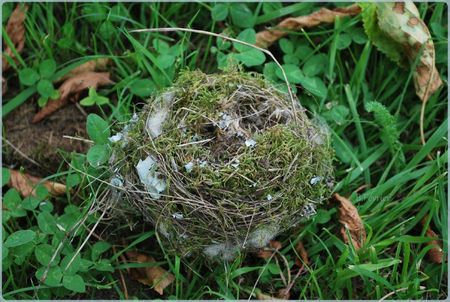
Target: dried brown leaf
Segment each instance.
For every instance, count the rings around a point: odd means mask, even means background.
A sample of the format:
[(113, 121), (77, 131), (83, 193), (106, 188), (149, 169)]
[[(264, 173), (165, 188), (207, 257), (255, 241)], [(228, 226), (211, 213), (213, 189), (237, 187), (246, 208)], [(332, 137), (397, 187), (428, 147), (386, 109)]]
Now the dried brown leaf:
[(40, 110), (34, 117), (32, 122), (35, 123), (39, 122), (59, 109), (69, 102), (69, 98), (70, 96), (89, 88), (92, 87), (96, 88), (100, 86), (111, 84), (113, 83), (110, 78), (110, 74), (107, 72), (98, 72), (87, 71), (80, 73), (71, 78), (67, 79), (59, 88), (60, 96), (57, 100), (50, 100), (43, 109)]
[(281, 242), (275, 240), (271, 240), (269, 244), (269, 248), (263, 248), (258, 251), (256, 256), (259, 258), (266, 259), (270, 258), (274, 254), (274, 250), (279, 250), (283, 247), (282, 246)]
[[(136, 268), (130, 268), (130, 274), (132, 278), (145, 285), (152, 286), (155, 291), (161, 295), (163, 295), (164, 289), (172, 283), (175, 279), (174, 275), (168, 272), (164, 269), (158, 266), (150, 266), (152, 267)], [(127, 255), (130, 261), (140, 263), (147, 263), (156, 262), (154, 258), (151, 256), (136, 252), (127, 252)]]
[(302, 269), (304, 266), (304, 264), (309, 265), (309, 260), (307, 252), (302, 242), (300, 241), (299, 241), (296, 246), (295, 249), (300, 257), (301, 258), (296, 258), (296, 262), (295, 260), (296, 265)]
[(59, 81), (63, 81), (82, 73), (91, 71), (92, 72), (94, 71), (105, 70), (110, 61), (110, 59), (106, 58), (98, 58), (100, 59), (95, 59), (87, 62), (77, 67), (72, 70), (67, 74), (59, 79), (57, 80)]
[[(348, 244), (351, 241), (356, 250), (359, 250), (363, 245), (365, 241), (366, 237), (366, 233), (364, 225), (362, 219), (361, 219), (355, 206), (351, 202), (351, 201), (335, 192), (334, 197), (339, 203), (338, 211), (339, 221), (342, 225), (341, 230), (341, 234), (344, 240), (344, 242)], [(347, 233), (347, 229), (349, 233), (351, 238), (348, 238)]]
[[(427, 237), (433, 238), (437, 238), (430, 241), (426, 243), (428, 245), (433, 247), (428, 252), (428, 257), (430, 261), (434, 263), (441, 264), (444, 260), (444, 253), (442, 247), (442, 242), (439, 238), (437, 234), (428, 226), (428, 227), (425, 234)], [(424, 217), (421, 222), (422, 226), (425, 226), (426, 218), (427, 217)]]
[[(28, 9), (28, 5), (18, 4), (8, 20), (6, 27), (6, 32), (17, 52), (19, 53), (23, 50), (25, 42), (25, 32), (24, 21), (26, 16), (26, 12)], [(9, 66), (9, 61), (5, 58), (5, 54), (13, 59), (15, 59), (12, 49), (8, 47), (3, 51), (2, 60), (2, 71), (8, 70)], [(8, 45), (5, 42), (4, 45)]]
[(10, 169), (10, 177), (9, 186), (15, 188), (24, 198), (31, 195), (35, 196), (36, 192), (35, 193), (35, 188), (37, 184), (42, 184), (49, 192), (51, 194), (55, 196), (64, 195), (66, 192), (66, 186), (63, 184), (51, 181), (44, 180), (44, 182), (41, 178), (30, 175), (16, 170)]
[(306, 16), (294, 17), (287, 18), (279, 23), (275, 28), (262, 31), (257, 33), (256, 38), (256, 45), (263, 48), (267, 48), (279, 39), (287, 35), (287, 31), (292, 31), (299, 30), (303, 28), (310, 28), (325, 23), (333, 23), (337, 17), (352, 16), (360, 13), (361, 9), (356, 3), (347, 7), (337, 8), (330, 10), (326, 8), (322, 8), (318, 11)]

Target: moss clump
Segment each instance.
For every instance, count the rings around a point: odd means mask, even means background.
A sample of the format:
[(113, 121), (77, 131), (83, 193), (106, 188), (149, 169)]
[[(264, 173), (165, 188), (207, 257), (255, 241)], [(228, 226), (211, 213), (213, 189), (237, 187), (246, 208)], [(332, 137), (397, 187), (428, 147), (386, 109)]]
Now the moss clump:
[(125, 127), (121, 134), (121, 139), (114, 143), (114, 151), (111, 163), (112, 171), (122, 179), (127, 193), (120, 210), (134, 217), (143, 217), (153, 223), (169, 249), (183, 255), (193, 254), (202, 252), (209, 256), (230, 259), (241, 249), (262, 247), (278, 233), (289, 228), (314, 214), (316, 206), (329, 196), (333, 184), (332, 151), (327, 135), (307, 118), (303, 108), (298, 104), (294, 109), (287, 95), (277, 90), (257, 75), (233, 71), (220, 74), (207, 75), (198, 71), (185, 71), (180, 74), (176, 83), (164, 92), (150, 99), (137, 118)]

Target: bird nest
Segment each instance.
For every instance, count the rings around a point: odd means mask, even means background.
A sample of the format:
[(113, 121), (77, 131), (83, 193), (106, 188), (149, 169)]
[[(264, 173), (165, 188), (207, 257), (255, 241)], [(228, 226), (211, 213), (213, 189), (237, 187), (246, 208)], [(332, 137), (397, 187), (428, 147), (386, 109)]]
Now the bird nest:
[(311, 121), (296, 99), (294, 104), (286, 94), (276, 89), (258, 75), (233, 71), (208, 75), (198, 71), (183, 71), (172, 87), (149, 99), (139, 115), (135, 115), (122, 131), (110, 138), (113, 143), (113, 154), (110, 161), (113, 174), (112, 183), (121, 186), (125, 194), (114, 210), (138, 221), (142, 219), (153, 223), (158, 234), (166, 248), (183, 256), (202, 253), (208, 256), (225, 259), (233, 259), (240, 250), (260, 248), (275, 236), (314, 214), (317, 205), (329, 197), (333, 184), (332, 151), (327, 133)]

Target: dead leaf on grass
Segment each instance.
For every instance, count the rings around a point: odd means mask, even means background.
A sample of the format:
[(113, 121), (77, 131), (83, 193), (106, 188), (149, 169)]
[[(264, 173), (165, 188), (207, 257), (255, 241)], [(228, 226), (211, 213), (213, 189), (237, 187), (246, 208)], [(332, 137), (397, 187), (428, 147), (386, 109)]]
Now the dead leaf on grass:
[[(425, 243), (429, 246), (434, 246), (428, 252), (428, 257), (430, 261), (437, 264), (441, 264), (444, 260), (444, 253), (442, 247), (442, 242), (439, 238), (437, 234), (428, 226), (425, 235), (430, 238), (437, 238)], [(426, 222), (426, 217), (424, 217), (421, 221), (422, 226), (424, 226)]]
[[(165, 288), (171, 284), (175, 279), (174, 275), (168, 272), (164, 269), (158, 266), (150, 266), (152, 267), (134, 268), (130, 268), (130, 274), (132, 278), (145, 285), (151, 286), (156, 292), (162, 295)], [(127, 255), (130, 261), (140, 263), (149, 263), (156, 262), (154, 258), (151, 256), (136, 252), (127, 252)]]
[[(6, 32), (11, 41), (14, 46), (16, 51), (19, 53), (23, 50), (25, 42), (25, 32), (24, 21), (26, 16), (26, 12), (28, 9), (28, 5), (18, 4), (8, 20), (6, 27)], [(8, 61), (5, 57), (5, 55), (15, 59), (12, 49), (6, 46), (6, 49), (4, 49), (2, 57), (2, 71), (7, 70), (10, 66)], [(4, 41), (4, 45), (8, 45), (5, 43)]]
[(361, 9), (356, 3), (347, 7), (337, 8), (330, 10), (326, 8), (323, 8), (307, 16), (293, 17), (288, 18), (280, 22), (277, 26), (272, 29), (265, 30), (257, 33), (256, 38), (256, 45), (263, 48), (267, 48), (279, 39), (287, 35), (289, 31), (293, 31), (317, 26), (323, 23), (333, 23), (337, 17), (352, 16), (360, 13)]
[(273, 256), (274, 250), (279, 250), (283, 247), (282, 246), (281, 242), (275, 240), (271, 240), (269, 244), (269, 248), (264, 248), (260, 249), (257, 253), (257, 257), (260, 258), (264, 259), (268, 259)]
[(296, 258), (295, 264), (299, 267), (301, 268), (299, 269), (303, 269), (304, 265), (304, 264), (309, 265), (309, 260), (307, 252), (302, 242), (300, 241), (299, 241), (296, 246), (295, 249), (300, 257), (301, 258)]
[(66, 186), (63, 184), (51, 181), (45, 180), (43, 181), (41, 178), (24, 173), (16, 170), (10, 169), (10, 177), (9, 186), (15, 188), (23, 197), (27, 197), (33, 195), (34, 197), (36, 193), (35, 190), (36, 185), (41, 184), (48, 190), (51, 195), (55, 196), (64, 195), (66, 192)]
[(77, 74), (73, 77), (68, 79), (59, 87), (60, 97), (56, 100), (49, 100), (45, 107), (40, 110), (34, 117), (32, 122), (36, 123), (44, 119), (68, 103), (70, 96), (80, 92), (91, 87), (95, 88), (113, 83), (110, 77), (110, 72), (98, 72), (86, 71), (81, 73)]
[[(361, 219), (355, 206), (351, 202), (350, 200), (342, 196), (335, 192), (334, 197), (339, 203), (338, 211), (339, 221), (342, 225), (341, 230), (341, 234), (343, 238), (345, 243), (347, 244), (351, 241), (356, 250), (359, 250), (363, 245), (365, 241), (366, 237), (366, 233), (364, 225), (362, 219)], [(348, 238), (347, 233), (347, 229), (350, 235), (350, 238)]]
[(77, 67), (72, 70), (67, 74), (59, 79), (57, 80), (59, 81), (63, 81), (73, 77), (81, 73), (92, 71), (94, 71), (105, 70), (110, 61), (110, 59), (106, 58), (101, 58), (97, 59), (94, 59), (87, 62)]

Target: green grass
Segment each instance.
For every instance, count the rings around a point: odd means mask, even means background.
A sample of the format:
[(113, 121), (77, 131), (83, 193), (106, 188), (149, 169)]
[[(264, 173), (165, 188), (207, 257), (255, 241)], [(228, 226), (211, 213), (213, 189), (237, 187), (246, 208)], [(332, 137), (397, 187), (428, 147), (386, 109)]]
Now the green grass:
[[(4, 185), (3, 202), (14, 210), (3, 211), (3, 243), (18, 230), (30, 230), (37, 236), (20, 246), (3, 248), (3, 275), (2, 294), (5, 299), (25, 299), (76, 298), (93, 299), (124, 298), (118, 270), (127, 276), (126, 269), (137, 265), (122, 262), (120, 255), (128, 250), (137, 249), (154, 257), (158, 264), (175, 275), (176, 279), (165, 291), (163, 299), (254, 299), (256, 291), (272, 294), (285, 287), (280, 273), (286, 276), (297, 256), (294, 248), (299, 239), (304, 243), (310, 262), (291, 290), (291, 299), (380, 299), (389, 293), (391, 299), (445, 299), (448, 295), (448, 264), (433, 264), (427, 256), (429, 240), (420, 222), (424, 218), (442, 240), (446, 257), (448, 252), (447, 151), (447, 7), (445, 3), (417, 3), (419, 11), (430, 29), (436, 49), (436, 63), (445, 84), (430, 99), (426, 108), (424, 126), (427, 142), (422, 146), (419, 134), (420, 99), (414, 93), (411, 69), (401, 69), (369, 43), (362, 30), (361, 17), (345, 18), (331, 25), (291, 33), (270, 49), (282, 64), (290, 63), (288, 76), (302, 105), (307, 108), (311, 116), (328, 124), (336, 156), (335, 164), (337, 184), (335, 190), (344, 196), (350, 196), (364, 222), (368, 238), (359, 252), (342, 241), (335, 203), (330, 200), (311, 221), (278, 237), (283, 246), (281, 252), (289, 266), (273, 257), (267, 260), (259, 259), (253, 254), (243, 254), (231, 263), (206, 263), (203, 257), (181, 259), (164, 251), (150, 225), (142, 224), (130, 231), (127, 222), (111, 227), (101, 224), (94, 233), (109, 243), (102, 243), (94, 236), (90, 238), (76, 261), (79, 274), (86, 288), (78, 293), (64, 287), (64, 278), (71, 276), (67, 271), (61, 281), (56, 276), (53, 284), (40, 286), (35, 274), (41, 267), (49, 245), (53, 251), (64, 238), (56, 223), (70, 229), (100, 197), (105, 185), (95, 180), (105, 176), (101, 170), (90, 167), (84, 154), (63, 154), (67, 163), (53, 163), (61, 168), (53, 175), (42, 175), (74, 188), (64, 196), (51, 200), (44, 189), (37, 199), (23, 200)], [(2, 118), (13, 115), (14, 110), (26, 102), (37, 102), (36, 87), (20, 84), (17, 73), (25, 68), (37, 68), (43, 60), (54, 59), (58, 67), (51, 79), (56, 79), (91, 58), (111, 58), (112, 64), (107, 68), (116, 84), (96, 90), (99, 95), (108, 97), (111, 102), (96, 109), (113, 131), (140, 108), (150, 94), (171, 85), (180, 70), (188, 68), (210, 73), (218, 71), (235, 52), (231, 43), (218, 43), (215, 38), (189, 33), (130, 33), (136, 29), (159, 27), (189, 27), (237, 36), (248, 27), (258, 31), (277, 24), (278, 18), (308, 14), (320, 6), (314, 3), (271, 3), (223, 4), (228, 15), (219, 21), (211, 20), (214, 3), (31, 3), (27, 14), (25, 47), (18, 59), (4, 75), (8, 82), (8, 92), (3, 97)], [(85, 224), (63, 244), (61, 263), (78, 249), (101, 214), (97, 213), (88, 216)], [(244, 70), (259, 72), (282, 86), (283, 80), (268, 57), (257, 65), (242, 59)], [(142, 299), (160, 298), (153, 290), (127, 278), (128, 291), (131, 297)], [(3, 36), (7, 19), (14, 3), (3, 3)], [(390, 125), (383, 124), (382, 112), (399, 132), (386, 139)], [(383, 105), (384, 110), (369, 112), (371, 101)], [(364, 184), (370, 184), (369, 188), (359, 194), (351, 193)], [(254, 33), (250, 30), (244, 34), (250, 42)], [(55, 262), (54, 273), (64, 266)], [(315, 57), (320, 64), (307, 66)], [(345, 4), (331, 2), (330, 8)], [(296, 77), (299, 71), (304, 77)]]

